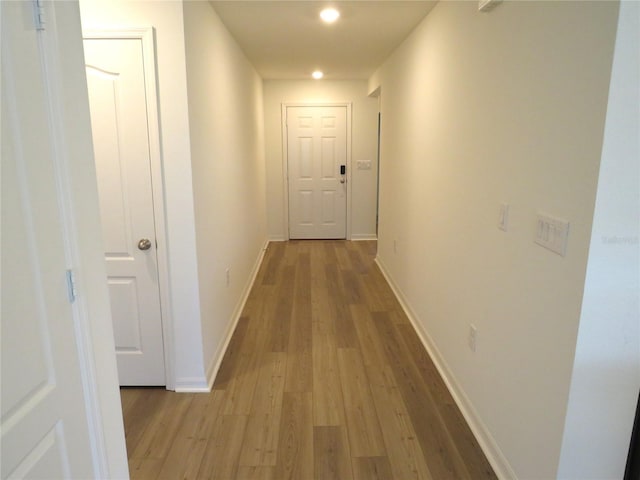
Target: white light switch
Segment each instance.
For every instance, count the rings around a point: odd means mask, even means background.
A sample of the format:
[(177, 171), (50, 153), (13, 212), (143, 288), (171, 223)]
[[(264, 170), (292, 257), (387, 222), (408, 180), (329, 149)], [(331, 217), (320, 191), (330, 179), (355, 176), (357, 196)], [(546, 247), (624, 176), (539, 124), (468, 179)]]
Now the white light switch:
[(562, 256), (565, 256), (569, 230), (569, 222), (565, 220), (549, 216), (538, 212), (535, 237), (535, 243), (536, 243)]
[(371, 160), (358, 160), (357, 163), (357, 169), (360, 170), (370, 170), (371, 168)]

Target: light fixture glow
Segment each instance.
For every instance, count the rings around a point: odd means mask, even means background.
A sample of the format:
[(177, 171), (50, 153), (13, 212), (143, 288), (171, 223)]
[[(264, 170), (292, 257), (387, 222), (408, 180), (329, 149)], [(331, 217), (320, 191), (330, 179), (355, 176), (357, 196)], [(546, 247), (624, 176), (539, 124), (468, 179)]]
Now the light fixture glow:
[(315, 79), (319, 79), (323, 78), (324, 75), (322, 71), (317, 70), (312, 73), (312, 77)]
[(320, 12), (320, 16), (323, 21), (327, 23), (332, 23), (336, 21), (340, 16), (340, 14), (336, 9), (332, 8), (326, 8)]

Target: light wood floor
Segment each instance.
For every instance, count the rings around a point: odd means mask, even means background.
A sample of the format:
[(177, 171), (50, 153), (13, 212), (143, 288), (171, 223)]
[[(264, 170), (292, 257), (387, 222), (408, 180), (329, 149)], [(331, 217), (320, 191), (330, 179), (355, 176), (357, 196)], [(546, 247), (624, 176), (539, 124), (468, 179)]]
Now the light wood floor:
[(271, 242), (262, 266), (210, 394), (179, 394), (161, 389), (125, 389), (121, 391), (131, 478), (287, 479), (485, 479), (496, 477), (396, 299), (374, 262), (376, 242), (314, 241)]

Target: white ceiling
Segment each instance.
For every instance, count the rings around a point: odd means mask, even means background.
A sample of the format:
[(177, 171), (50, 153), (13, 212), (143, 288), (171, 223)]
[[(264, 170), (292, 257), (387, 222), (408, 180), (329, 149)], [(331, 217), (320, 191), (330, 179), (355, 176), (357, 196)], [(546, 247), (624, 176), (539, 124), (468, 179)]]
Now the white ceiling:
[[(436, 1), (417, 0), (409, 1), (371, 1), (367, 0), (351, 1), (275, 1), (215, 0), (210, 2), (224, 23), (255, 67), (263, 79), (309, 79), (312, 71), (319, 69), (323, 71), (326, 79), (366, 79), (409, 34), (434, 6)], [(319, 13), (325, 6), (334, 6), (342, 15), (336, 23), (328, 25), (319, 20)]]

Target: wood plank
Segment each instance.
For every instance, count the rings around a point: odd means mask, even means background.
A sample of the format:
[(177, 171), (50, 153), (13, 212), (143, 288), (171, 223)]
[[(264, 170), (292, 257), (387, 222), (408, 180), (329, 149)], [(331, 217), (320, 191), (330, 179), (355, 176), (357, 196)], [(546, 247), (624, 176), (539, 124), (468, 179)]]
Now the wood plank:
[(379, 294), (375, 284), (378, 279), (370, 273), (360, 275), (361, 285), (362, 285), (361, 292), (363, 297), (362, 304), (367, 306), (370, 311), (386, 311), (391, 308), (388, 301), (385, 301), (385, 298)]
[(141, 389), (125, 387), (120, 387), (120, 396), (121, 404), (123, 415), (130, 415), (131, 410), (133, 405), (141, 393)]
[(139, 458), (130, 460), (129, 464), (130, 476), (131, 480), (146, 480), (152, 478), (162, 478), (162, 470), (163, 458), (145, 457), (147, 458)]
[(335, 325), (331, 318), (330, 309), (326, 288), (317, 288), (315, 292), (321, 299), (314, 307), (312, 330), (312, 346), (313, 368), (312, 376), (313, 384), (313, 426), (321, 426), (344, 425), (344, 407), (342, 389), (340, 379), (337, 355)]
[(394, 478), (391, 467), (387, 457), (354, 457), (352, 461), (354, 480), (393, 480)]
[(372, 365), (382, 369), (387, 363), (386, 352), (385, 352), (383, 339), (381, 339), (371, 317), (371, 315), (367, 307), (362, 305), (349, 305), (362, 354), (364, 364), (368, 366)]
[(192, 401), (189, 406), (188, 414), (186, 414), (171, 444), (171, 447), (163, 460), (162, 467), (158, 477), (168, 479), (183, 478), (184, 473), (187, 469), (187, 461), (197, 442), (198, 432), (202, 425), (209, 411), (209, 403), (215, 398), (207, 394), (195, 394)]
[(336, 242), (324, 242), (324, 252), (325, 264), (337, 265), (338, 261), (335, 248)]
[(289, 354), (289, 360), (287, 364), (285, 391), (312, 392), (312, 348), (311, 344), (312, 326), (311, 278), (310, 267), (310, 254), (301, 250), (298, 260), (293, 304), (290, 323), (289, 343), (287, 350)]
[(322, 426), (320, 427), (314, 427), (314, 479), (321, 479), (348, 480), (353, 478), (348, 443), (343, 427), (333, 426)]
[(334, 241), (334, 247), (337, 260), (337, 265), (338, 269), (343, 270), (351, 270), (352, 268), (351, 260), (348, 253), (346, 246), (347, 242), (343, 241)]
[(257, 351), (252, 353), (241, 354), (237, 363), (237, 372), (226, 387), (225, 404), (223, 411), (223, 415), (248, 415), (251, 411), (253, 396), (256, 387), (259, 368), (259, 355)]
[(261, 285), (274, 285), (278, 276), (279, 270), (282, 266), (284, 259), (284, 253), (286, 249), (286, 244), (283, 242), (270, 242), (265, 253), (265, 257), (263, 261), (263, 267), (260, 272), (261, 276)]
[(164, 403), (165, 399), (171, 393), (162, 388), (141, 388), (135, 398), (124, 419), (125, 437), (127, 449), (130, 458), (137, 447), (145, 432), (149, 426), (160, 419), (161, 415), (160, 411)]
[(264, 354), (259, 371), (257, 382), (251, 405), (251, 412), (249, 416), (239, 461), (240, 466), (276, 466), (276, 455), (284, 389), (287, 360), (287, 355), (282, 352), (269, 352)]
[(412, 421), (430, 471), (434, 479), (447, 478), (467, 479), (471, 478), (461, 457), (440, 415), (429, 391), (421, 377), (413, 360), (407, 352), (407, 347), (400, 339), (394, 324), (390, 320), (387, 314), (380, 312), (376, 312), (371, 314), (381, 337), (385, 338), (385, 350), (397, 385)]
[(364, 297), (358, 279), (357, 274), (350, 270), (340, 270), (344, 292), (344, 297), (347, 304), (362, 304)]
[(279, 436), (280, 421), (281, 415), (279, 411), (274, 414), (250, 414), (247, 424), (239, 460), (239, 465), (244, 466), (275, 466)]
[(382, 369), (372, 366), (367, 369), (367, 374), (370, 380), (372, 392), (387, 449), (387, 456), (395, 475), (403, 479), (432, 480), (433, 478), (426, 464), (422, 450), (411, 420), (394, 380), (393, 375), (389, 366)]
[(259, 368), (259, 372), (250, 410), (252, 414), (279, 414), (282, 409), (282, 400), (284, 389), (285, 378), (287, 362), (287, 354), (282, 352), (266, 352), (262, 358), (262, 362)]
[(358, 338), (351, 314), (350, 305), (344, 304), (336, 305), (334, 318), (336, 334), (336, 346), (339, 348), (359, 348)]
[(354, 276), (350, 279), (352, 283), (348, 290), (345, 281), (345, 274), (338, 269), (336, 265), (329, 264), (325, 266), (326, 285), (328, 294), (327, 302), (330, 308), (330, 318), (334, 319), (336, 332), (337, 347), (342, 348), (358, 348), (357, 337), (349, 311), (349, 305), (351, 296), (356, 296), (360, 293), (353, 293), (354, 289), (358, 290), (357, 282)]
[(219, 369), (215, 378), (213, 388), (215, 389), (222, 390), (226, 388), (233, 377), (241, 352), (242, 344), (245, 337), (248, 326), (250, 320), (248, 316), (241, 316), (237, 324), (234, 332), (224, 355)]
[(313, 478), (314, 463), (313, 458), (313, 437), (311, 393), (301, 392), (285, 392), (283, 399), (283, 406), (281, 419), (277, 458), (275, 470), (275, 478), (279, 480), (288, 480), (309, 479)]
[(268, 349), (275, 352), (285, 352), (288, 347), (293, 305), (293, 298), (296, 276), (296, 266), (287, 265), (283, 268), (279, 283), (277, 298), (272, 312), (268, 317), (268, 321), (271, 327)]
[(157, 417), (147, 428), (135, 449), (131, 454), (131, 458), (137, 459), (150, 458), (165, 458), (191, 404), (194, 394), (167, 392), (169, 394), (163, 397), (163, 402), (158, 407), (156, 412)]
[(277, 480), (274, 471), (274, 467), (266, 466), (243, 466), (239, 466), (236, 478), (239, 480)]
[(403, 324), (396, 327), (402, 336), (418, 368), (427, 387), (432, 394), (441, 416), (469, 472), (473, 472), (473, 479), (493, 479), (497, 478), (491, 466), (482, 451), (476, 439), (446, 386), (432, 360), (422, 344), (411, 324)]
[(376, 411), (374, 406), (370, 388), (360, 352), (355, 349), (338, 349), (337, 354), (344, 401), (345, 414), (347, 422), (351, 452), (353, 457), (364, 456), (386, 456), (386, 451)]
[(225, 392), (220, 390), (213, 391), (209, 394), (199, 394), (198, 397), (205, 395), (208, 401), (207, 406), (201, 418), (197, 429), (194, 435), (193, 441), (184, 461), (183, 470), (182, 474), (173, 478), (196, 479), (202, 463), (205, 456), (208, 443), (213, 434), (214, 430), (222, 411)]
[(364, 241), (360, 241), (352, 242), (358, 249), (369, 264), (372, 264), (377, 254), (377, 240), (366, 240)]
[(359, 249), (352, 244), (355, 242), (348, 242), (348, 253), (350, 261), (351, 266), (353, 271), (358, 274), (366, 274), (370, 268), (371, 262), (363, 258)]
[(241, 415), (222, 415), (217, 417), (212, 433), (206, 446), (204, 455), (198, 472), (196, 478), (223, 479), (230, 479), (235, 477), (238, 469), (238, 460), (242, 446), (242, 442), (247, 422), (247, 416)]

